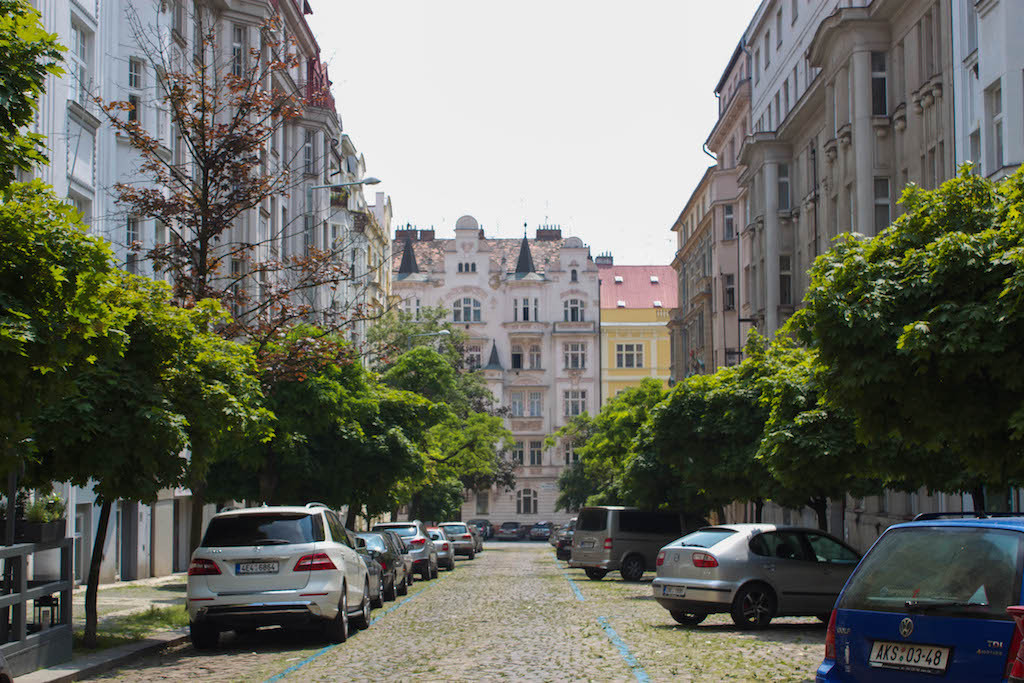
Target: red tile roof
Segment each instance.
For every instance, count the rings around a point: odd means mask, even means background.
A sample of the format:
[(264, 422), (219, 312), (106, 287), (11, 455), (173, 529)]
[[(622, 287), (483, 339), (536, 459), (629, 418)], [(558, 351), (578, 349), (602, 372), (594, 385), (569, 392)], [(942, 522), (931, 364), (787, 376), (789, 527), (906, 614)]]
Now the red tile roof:
[[(677, 304), (677, 294), (676, 273), (671, 266), (644, 266), (613, 265), (611, 266), (599, 266), (601, 308), (617, 309), (619, 300), (625, 302), (625, 308), (653, 308), (655, 301), (660, 301), (661, 307), (667, 309), (675, 308)], [(657, 282), (650, 281), (652, 276), (657, 278)], [(622, 282), (616, 282), (617, 277), (621, 278)]]

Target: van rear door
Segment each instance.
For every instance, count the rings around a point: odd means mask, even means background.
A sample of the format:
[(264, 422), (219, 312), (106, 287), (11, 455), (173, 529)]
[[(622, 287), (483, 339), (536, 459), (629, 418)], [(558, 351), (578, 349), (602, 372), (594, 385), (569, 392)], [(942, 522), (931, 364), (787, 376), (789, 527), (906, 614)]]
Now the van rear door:
[(579, 513), (573, 541), (571, 561), (574, 565), (578, 563), (582, 566), (597, 566), (610, 559), (611, 551), (605, 549), (605, 540), (610, 538), (609, 525), (610, 512), (607, 508), (583, 508)]

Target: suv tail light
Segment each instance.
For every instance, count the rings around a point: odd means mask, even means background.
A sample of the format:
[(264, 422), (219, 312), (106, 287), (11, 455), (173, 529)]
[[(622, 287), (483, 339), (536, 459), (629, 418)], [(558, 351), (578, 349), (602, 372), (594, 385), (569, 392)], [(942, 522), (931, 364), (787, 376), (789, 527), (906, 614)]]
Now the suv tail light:
[(825, 659), (834, 661), (836, 657), (836, 624), (837, 612), (833, 609), (831, 613), (827, 629), (825, 644)]
[(692, 555), (692, 562), (695, 567), (706, 568), (711, 568), (719, 566), (717, 559), (711, 554), (703, 552), (694, 552)]
[(333, 570), (338, 569), (328, 555), (324, 553), (316, 553), (303, 556), (299, 559), (294, 568), (294, 571), (304, 571)]
[(603, 548), (605, 550), (612, 550), (612, 539), (607, 537), (604, 541)]
[(424, 538), (414, 538), (409, 541), (409, 545), (415, 547), (419, 547), (424, 545), (426, 541)]
[(189, 576), (220, 575), (221, 571), (214, 561), (207, 559), (192, 559), (187, 572)]
[(656, 562), (656, 566), (661, 567), (664, 563), (666, 554), (665, 551), (660, 551), (657, 557)]

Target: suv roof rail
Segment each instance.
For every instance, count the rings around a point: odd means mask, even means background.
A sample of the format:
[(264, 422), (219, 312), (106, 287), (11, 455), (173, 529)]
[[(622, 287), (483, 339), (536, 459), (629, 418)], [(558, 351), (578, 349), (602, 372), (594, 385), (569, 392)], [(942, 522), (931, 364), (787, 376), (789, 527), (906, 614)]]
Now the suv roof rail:
[(1023, 512), (997, 512), (975, 511), (962, 511), (960, 512), (937, 512), (921, 513), (915, 516), (912, 521), (923, 521), (947, 518), (979, 518), (977, 519), (1000, 517), (1017, 517), (1024, 516)]
[(330, 508), (327, 504), (320, 502), (310, 502), (305, 505), (306, 508)]

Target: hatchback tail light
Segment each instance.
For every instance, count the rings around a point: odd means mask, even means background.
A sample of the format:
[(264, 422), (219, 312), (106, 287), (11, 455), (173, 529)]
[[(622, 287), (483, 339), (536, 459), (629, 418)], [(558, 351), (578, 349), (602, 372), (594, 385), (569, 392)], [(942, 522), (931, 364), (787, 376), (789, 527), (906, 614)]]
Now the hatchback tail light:
[(220, 575), (221, 571), (214, 561), (207, 559), (192, 559), (187, 572), (189, 576)]
[(382, 570), (387, 571), (388, 567), (387, 563), (386, 562), (383, 558), (378, 558), (377, 560), (380, 565), (381, 565), (382, 569)]
[(1011, 606), (1006, 609), (1015, 619), (1015, 628), (1007, 654), (1007, 659), (1003, 677), (1011, 681), (1024, 679), (1024, 654), (1022, 632), (1024, 614), (1020, 606)]
[(834, 661), (836, 657), (836, 624), (837, 614), (834, 608), (831, 613), (827, 629), (825, 643), (825, 659)]
[(604, 541), (603, 548), (605, 550), (612, 550), (612, 539), (607, 537)]
[(472, 538), (471, 534), (463, 534), (461, 537), (462, 539), (467, 540), (471, 540)]
[(316, 553), (303, 556), (299, 559), (294, 568), (294, 571), (303, 571), (334, 570), (338, 568), (326, 553)]
[(711, 568), (719, 566), (717, 559), (711, 554), (703, 552), (694, 552), (692, 555), (692, 562), (695, 567), (704, 568)]
[(656, 562), (656, 566), (661, 567), (664, 563), (666, 554), (665, 551), (660, 551), (657, 557)]
[(449, 548), (449, 544), (446, 542), (442, 544), (442, 549), (443, 551), (447, 551)]
[(419, 547), (424, 545), (426, 541), (424, 538), (414, 538), (409, 541), (409, 544), (414, 547)]

